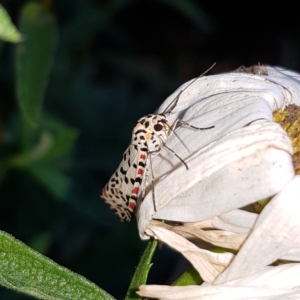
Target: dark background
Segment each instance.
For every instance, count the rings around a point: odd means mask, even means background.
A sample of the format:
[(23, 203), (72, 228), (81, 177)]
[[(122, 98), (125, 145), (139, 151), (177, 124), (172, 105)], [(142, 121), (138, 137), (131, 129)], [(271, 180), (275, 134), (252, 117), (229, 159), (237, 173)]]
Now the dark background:
[[(206, 70), (214, 62), (218, 62), (211, 74), (231, 71), (242, 65), (248, 66), (259, 63), (281, 66), (298, 71), (300, 43), (298, 10), (290, 6), (263, 7), (241, 1), (239, 6), (223, 1), (130, 0), (94, 1), (67, 0), (63, 1), (53, 0), (51, 6), (59, 25), (59, 40), (53, 67), (44, 103), (44, 110), (78, 131), (79, 136), (73, 151), (73, 161), (67, 174), (71, 179), (71, 187), (65, 196), (58, 199), (25, 171), (10, 169), (0, 181), (0, 229), (7, 232), (61, 264), (86, 277), (119, 299), (124, 297), (131, 278), (146, 243), (139, 239), (135, 219), (130, 223), (121, 223), (118, 218), (99, 197), (102, 188), (118, 165), (122, 154), (130, 142), (133, 125), (138, 118), (155, 110), (159, 105), (176, 87)], [(17, 141), (8, 141), (3, 137), (10, 134), (10, 125), (18, 109), (15, 95), (13, 45), (5, 44), (0, 57), (0, 147)], [(149, 283), (168, 284), (174, 279), (174, 273), (180, 256), (165, 247), (161, 247), (156, 253), (149, 279)], [(28, 1), (2, 0), (1, 4), (6, 8), (16, 25), (21, 7)], [(28, 299), (30, 298), (0, 287), (0, 299)]]

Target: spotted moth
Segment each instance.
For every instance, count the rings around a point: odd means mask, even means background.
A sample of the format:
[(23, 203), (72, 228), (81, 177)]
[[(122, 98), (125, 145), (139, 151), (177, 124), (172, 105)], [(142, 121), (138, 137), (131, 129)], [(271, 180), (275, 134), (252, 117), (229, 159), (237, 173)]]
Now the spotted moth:
[[(124, 153), (122, 161), (117, 169), (103, 189), (101, 197), (107, 203), (114, 209), (121, 220), (130, 221), (131, 215), (135, 208), (138, 197), (141, 195), (142, 185), (145, 178), (145, 174), (150, 164), (151, 168), (151, 158), (159, 153), (163, 146), (170, 151), (188, 168), (187, 164), (171, 149), (166, 146), (166, 142), (169, 136), (173, 133), (178, 122), (183, 125), (198, 130), (203, 130), (215, 127), (199, 128), (191, 125), (182, 120), (178, 119), (171, 125), (168, 124), (167, 117), (176, 106), (182, 92), (196, 80), (210, 70), (214, 65), (194, 80), (184, 89), (180, 91), (176, 97), (162, 114), (150, 114), (139, 119), (135, 125), (133, 130), (131, 143)], [(152, 187), (154, 188), (153, 180)], [(155, 199), (154, 206), (155, 208)]]

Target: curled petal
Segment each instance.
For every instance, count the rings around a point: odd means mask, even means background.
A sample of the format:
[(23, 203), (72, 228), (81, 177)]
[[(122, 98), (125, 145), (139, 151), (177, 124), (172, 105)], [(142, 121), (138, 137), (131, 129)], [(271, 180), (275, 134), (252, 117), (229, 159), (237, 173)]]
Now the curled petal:
[[(244, 242), (248, 235), (244, 233), (240, 234), (241, 233), (233, 233), (228, 231), (218, 230), (206, 230), (202, 229), (203, 223), (209, 223), (207, 222), (184, 223), (182, 226), (174, 226), (168, 225), (164, 223), (152, 220), (150, 223), (150, 229), (154, 226), (161, 227), (174, 232), (187, 239), (199, 239), (203, 241), (207, 242), (220, 247), (236, 250), (240, 249), (241, 246)], [(212, 229), (212, 226), (207, 227)]]
[(163, 300), (225, 300), (223, 299), (232, 300), (260, 300), (258, 299), (267, 300), (299, 299), (300, 295), (300, 289), (293, 290), (279, 289), (252, 287), (248, 287), (240, 286), (242, 287), (218, 286), (213, 286), (201, 287), (197, 286), (177, 287), (162, 286), (156, 285), (142, 285), (137, 293), (140, 296), (153, 298)]
[(252, 228), (256, 221), (258, 216), (257, 214), (242, 210), (237, 209), (226, 213), (216, 216), (211, 219), (211, 223), (212, 227), (229, 231), (236, 233), (248, 233), (251, 228)]
[(234, 255), (231, 253), (215, 253), (199, 248), (192, 243), (187, 240), (179, 235), (166, 229), (161, 226), (148, 226), (147, 233), (162, 241), (181, 253), (192, 263), (195, 268), (199, 273), (204, 280), (208, 282), (213, 282), (220, 273), (228, 266)]
[(300, 191), (300, 176), (295, 176), (282, 191), (277, 194), (263, 210), (253, 228), (252, 231), (244, 245), (230, 265), (214, 283), (221, 283), (245, 276), (271, 263), (280, 258), (294, 246), (298, 242), (300, 234), (300, 227), (299, 223), (300, 217), (300, 203), (299, 199)]

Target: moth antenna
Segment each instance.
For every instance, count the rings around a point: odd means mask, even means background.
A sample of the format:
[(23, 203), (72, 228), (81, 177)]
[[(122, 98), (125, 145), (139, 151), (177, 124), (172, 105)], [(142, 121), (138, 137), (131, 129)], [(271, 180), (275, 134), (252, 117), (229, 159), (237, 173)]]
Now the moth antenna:
[(274, 68), (278, 71), (288, 71), (293, 70), (294, 66), (295, 66), (295, 62), (293, 62), (291, 67), (283, 69), (281, 69), (281, 70), (275, 67)]
[[(162, 114), (170, 114), (174, 107), (176, 106), (180, 96), (182, 93), (183, 92), (197, 80), (201, 77), (203, 76), (211, 70), (216, 64), (216, 62), (204, 72), (197, 77), (193, 80), (182, 90), (180, 90), (180, 91), (174, 99), (167, 107), (163, 112)], [(170, 108), (171, 107), (173, 108)]]
[[(295, 64), (295, 62), (293, 62), (292, 66), (290, 68), (280, 69), (279, 69), (275, 67), (273, 68), (275, 69), (279, 72), (284, 71), (288, 71), (293, 70), (293, 68)], [(299, 78), (300, 76), (294, 75), (296, 76), (289, 75), (290, 77), (295, 78)]]
[(167, 147), (165, 143), (163, 143), (164, 147), (167, 149), (174, 155), (183, 163), (187, 170), (189, 169), (187, 164), (178, 154), (177, 155), (175, 151), (168, 147)]

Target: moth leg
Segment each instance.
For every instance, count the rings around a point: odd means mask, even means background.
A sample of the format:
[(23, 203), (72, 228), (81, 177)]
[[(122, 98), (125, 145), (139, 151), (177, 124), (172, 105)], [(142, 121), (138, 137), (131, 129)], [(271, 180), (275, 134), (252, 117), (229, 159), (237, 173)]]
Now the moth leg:
[(164, 142), (164, 147), (167, 149), (181, 161), (185, 166), (187, 170), (189, 169), (187, 163), (177, 154), (176, 153), (176, 152), (167, 146), (166, 145)]
[(154, 178), (154, 174), (153, 170), (151, 154), (156, 154), (160, 152), (161, 150), (161, 148), (156, 149), (158, 150), (154, 150), (150, 152), (150, 150), (148, 153), (150, 165), (151, 173), (152, 176), (151, 177), (152, 193), (152, 197), (153, 201), (154, 211), (157, 212), (155, 200), (155, 193)]
[[(144, 179), (142, 181), (142, 199), (144, 199), (146, 190), (146, 184), (149, 174), (148, 176), (148, 171), (149, 171), (147, 167), (146, 166), (144, 172), (145, 172)], [(147, 160), (149, 159), (147, 154)], [(147, 162), (146, 165), (147, 166)]]
[(240, 66), (240, 67), (236, 69), (233, 71), (231, 72), (240, 73), (250, 73), (245, 66)]

